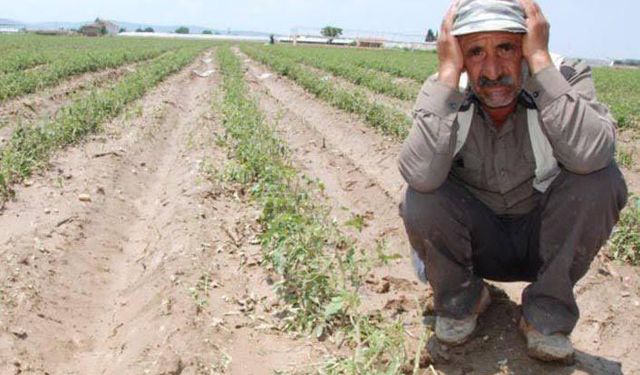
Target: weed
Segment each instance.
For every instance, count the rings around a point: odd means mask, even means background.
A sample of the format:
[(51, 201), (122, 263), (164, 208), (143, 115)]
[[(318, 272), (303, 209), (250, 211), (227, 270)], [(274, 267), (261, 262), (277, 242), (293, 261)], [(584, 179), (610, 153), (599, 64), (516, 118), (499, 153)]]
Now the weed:
[(212, 280), (208, 274), (203, 274), (198, 280), (195, 286), (189, 288), (189, 292), (196, 305), (197, 313), (200, 313), (208, 304), (209, 291), (210, 289)]
[(363, 215), (358, 214), (354, 214), (351, 219), (350, 219), (344, 223), (346, 224), (344, 225), (352, 227), (358, 231), (358, 232), (362, 232), (362, 231), (366, 225), (365, 218)]
[(635, 196), (631, 196), (627, 207), (622, 211), (620, 220), (614, 231), (613, 235), (610, 241), (610, 254), (612, 258), (629, 263), (633, 265), (640, 265), (640, 197)]
[(626, 148), (625, 148), (619, 144), (616, 150), (616, 159), (619, 165), (628, 169), (632, 168), (634, 163), (633, 162), (633, 153)]

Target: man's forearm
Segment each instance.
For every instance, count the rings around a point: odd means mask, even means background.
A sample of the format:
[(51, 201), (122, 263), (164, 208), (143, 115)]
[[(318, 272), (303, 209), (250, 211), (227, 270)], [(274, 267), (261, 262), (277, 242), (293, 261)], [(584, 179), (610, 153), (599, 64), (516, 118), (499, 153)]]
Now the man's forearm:
[(408, 137), (405, 141), (400, 155), (399, 168), (402, 175), (409, 185), (416, 190), (424, 193), (434, 191), (444, 183), (451, 168), (454, 155), (457, 130), (455, 123), (458, 111), (464, 98), (463, 94), (430, 77), (422, 88), (417, 99), (414, 114), (414, 124)]
[(615, 123), (604, 106), (595, 100), (595, 92), (589, 68), (582, 64), (575, 64), (571, 66), (565, 66), (563, 75), (553, 66), (548, 67), (537, 73), (526, 83), (525, 88), (533, 97), (540, 111), (544, 129), (554, 149), (555, 156), (564, 167), (575, 173), (586, 174), (602, 169), (611, 163), (614, 155), (615, 141)]

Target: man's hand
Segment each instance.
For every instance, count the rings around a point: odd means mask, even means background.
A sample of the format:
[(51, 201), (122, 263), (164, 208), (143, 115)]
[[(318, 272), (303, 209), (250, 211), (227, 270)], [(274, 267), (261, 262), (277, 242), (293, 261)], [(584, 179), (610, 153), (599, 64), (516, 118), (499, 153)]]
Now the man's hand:
[(451, 32), (456, 14), (459, 0), (454, 0), (443, 20), (437, 42), (437, 48), (439, 60), (439, 73), (438, 80), (442, 83), (454, 89), (458, 88), (460, 77), (464, 68), (462, 51), (456, 37), (450, 34)]
[(525, 12), (528, 33), (523, 37), (523, 55), (527, 61), (532, 75), (553, 64), (553, 62), (548, 49), (550, 25), (544, 16), (538, 4), (533, 0), (519, 0), (519, 1)]

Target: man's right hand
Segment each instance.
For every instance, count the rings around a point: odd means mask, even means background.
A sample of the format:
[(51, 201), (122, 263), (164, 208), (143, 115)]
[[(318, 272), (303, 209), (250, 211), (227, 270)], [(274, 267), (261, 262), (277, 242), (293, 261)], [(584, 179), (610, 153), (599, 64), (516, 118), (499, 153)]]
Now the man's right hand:
[(463, 54), (457, 39), (455, 36), (451, 35), (452, 28), (457, 13), (459, 0), (453, 0), (452, 4), (445, 16), (442, 23), (437, 43), (437, 48), (439, 60), (439, 73), (438, 80), (442, 83), (454, 89), (458, 89), (460, 77), (464, 68)]

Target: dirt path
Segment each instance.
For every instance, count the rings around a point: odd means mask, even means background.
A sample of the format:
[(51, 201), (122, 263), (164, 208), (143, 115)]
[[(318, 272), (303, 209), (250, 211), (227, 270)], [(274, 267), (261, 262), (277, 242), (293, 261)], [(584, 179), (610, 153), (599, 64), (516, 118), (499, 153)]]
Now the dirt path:
[(74, 76), (58, 85), (35, 93), (12, 99), (0, 104), (0, 146), (10, 137), (13, 130), (19, 121), (26, 122), (42, 121), (55, 117), (57, 111), (91, 89), (117, 81), (122, 75), (135, 70), (140, 63), (132, 63), (117, 68), (94, 72), (86, 73)]
[(301, 339), (296, 340), (278, 331), (271, 313), (276, 301), (267, 275), (256, 262), (260, 249), (254, 242), (256, 213), (206, 178), (212, 168), (222, 169), (226, 154), (215, 145), (215, 135), (221, 131), (218, 115), (212, 111), (212, 96), (219, 82), (217, 74), (205, 79), (190, 74), (198, 63), (173, 76), (139, 101), (144, 113), (132, 120), (124, 116), (106, 126), (107, 132), (78, 147), (66, 150), (53, 160), (51, 170), (34, 179), (31, 186), (18, 189), (16, 201), (9, 202), (0, 216), (0, 254), (4, 262), (0, 270), (0, 373), (69, 374), (271, 374), (276, 370), (306, 367), (323, 353), (320, 345), (311, 346)]
[[(369, 212), (366, 221), (368, 225), (361, 235), (363, 244), (370, 247), (371, 242), (385, 238), (395, 251), (405, 256), (403, 260), (386, 269), (376, 271), (377, 275), (398, 277), (404, 290), (391, 289), (390, 294), (381, 296), (371, 293), (367, 298), (368, 303), (379, 307), (383, 303), (420, 299), (429, 294), (425, 288), (415, 284), (406, 254), (407, 248), (396, 208), (404, 185), (395, 165), (400, 145), (384, 139), (353, 116), (339, 112), (318, 101), (285, 78), (277, 76), (267, 79), (259, 79), (269, 70), (243, 56), (253, 91), (259, 95), (261, 108), (273, 119), (277, 119), (282, 135), (291, 146), (298, 165), (305, 173), (324, 182), (328, 197), (335, 202), (334, 214), (343, 220), (351, 213), (363, 214)], [(627, 374), (640, 373), (640, 342), (635, 333), (639, 327), (640, 283), (636, 269), (611, 263), (601, 257), (594, 264), (592, 269), (576, 288), (578, 302), (582, 309), (582, 318), (572, 337), (578, 351), (576, 366), (559, 367), (542, 364), (527, 358), (523, 342), (516, 330), (517, 309), (523, 284), (495, 284), (500, 288), (493, 291), (495, 303), (481, 319), (477, 337), (466, 346), (442, 352), (438, 370), (446, 374), (472, 373), (561, 374)], [(407, 316), (407, 330), (413, 331), (419, 318), (415, 314)]]

